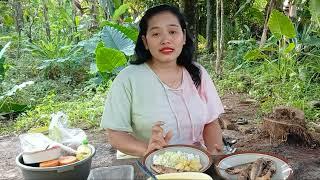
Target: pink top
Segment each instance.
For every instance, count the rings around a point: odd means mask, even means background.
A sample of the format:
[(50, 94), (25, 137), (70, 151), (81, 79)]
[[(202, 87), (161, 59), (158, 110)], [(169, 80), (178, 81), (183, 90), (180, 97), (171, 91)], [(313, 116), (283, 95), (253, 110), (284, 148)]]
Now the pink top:
[[(203, 134), (204, 125), (209, 123), (217, 119), (220, 114), (224, 112), (223, 106), (215, 87), (210, 77), (205, 69), (200, 65), (201, 73), (201, 85), (197, 90), (192, 79), (190, 75), (187, 70), (183, 67), (183, 75), (182, 84), (176, 89), (171, 88), (162, 82), (161, 82), (166, 90), (169, 103), (170, 107), (174, 113), (176, 121), (167, 121), (165, 127), (165, 131), (172, 129), (179, 138), (175, 138), (170, 141), (170, 144), (195, 144), (199, 143), (204, 144), (203, 138)], [(177, 126), (177, 129), (169, 128)]]

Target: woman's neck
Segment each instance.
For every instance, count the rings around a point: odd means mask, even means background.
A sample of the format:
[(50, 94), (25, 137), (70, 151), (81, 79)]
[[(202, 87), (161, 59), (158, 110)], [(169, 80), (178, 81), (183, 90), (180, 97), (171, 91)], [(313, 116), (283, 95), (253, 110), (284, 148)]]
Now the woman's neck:
[(148, 62), (147, 62), (149, 67), (151, 68), (161, 81), (169, 87), (175, 89), (176, 89), (181, 86), (183, 77), (183, 71), (182, 67), (176, 64), (176, 62), (170, 63), (158, 63), (155, 61), (150, 61)]
[(152, 69), (156, 72), (159, 73), (175, 73), (182, 67), (179, 67), (176, 63), (176, 61), (168, 62), (163, 63), (151, 60), (147, 62), (148, 64), (151, 68)]

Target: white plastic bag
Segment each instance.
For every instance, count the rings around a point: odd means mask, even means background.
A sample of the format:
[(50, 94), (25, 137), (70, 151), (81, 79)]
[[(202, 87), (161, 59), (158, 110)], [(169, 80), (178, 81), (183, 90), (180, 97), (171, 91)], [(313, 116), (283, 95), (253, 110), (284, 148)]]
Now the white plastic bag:
[(82, 141), (87, 138), (86, 134), (85, 133), (82, 129), (78, 128), (69, 128), (67, 115), (60, 111), (55, 114), (53, 113), (51, 116), (51, 121), (49, 127), (49, 138), (55, 141), (63, 144), (70, 147), (75, 148), (82, 144)]

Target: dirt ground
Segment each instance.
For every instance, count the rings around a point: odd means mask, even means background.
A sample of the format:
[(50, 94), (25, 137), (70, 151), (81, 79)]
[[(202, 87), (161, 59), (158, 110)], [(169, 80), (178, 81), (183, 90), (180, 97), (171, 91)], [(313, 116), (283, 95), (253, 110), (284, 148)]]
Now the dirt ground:
[[(222, 99), (227, 113), (221, 117), (232, 122), (237, 122), (237, 120), (247, 120), (248, 124), (235, 126), (234, 130), (224, 130), (224, 135), (237, 140), (238, 141), (235, 145), (238, 151), (252, 151), (273, 153), (287, 158), (294, 171), (293, 179), (301, 180), (305, 179), (307, 180), (320, 179), (320, 148), (312, 148), (299, 145), (289, 144), (283, 144), (277, 145), (270, 143), (269, 138), (261, 138), (258, 126), (259, 126), (259, 119), (257, 115), (257, 110), (258, 106), (256, 102), (249, 99), (249, 101), (245, 95), (239, 94), (227, 94)], [(0, 165), (0, 180), (17, 180), (22, 179), (22, 173), (15, 163), (15, 157), (20, 153), (20, 146), (18, 136), (10, 135), (12, 136), (0, 136), (0, 156), (1, 160)], [(90, 143), (94, 145), (96, 149), (96, 154), (93, 159), (92, 164), (92, 168), (107, 166), (111, 166), (115, 159), (115, 150), (107, 142), (104, 133), (99, 130), (89, 130), (87, 133)]]

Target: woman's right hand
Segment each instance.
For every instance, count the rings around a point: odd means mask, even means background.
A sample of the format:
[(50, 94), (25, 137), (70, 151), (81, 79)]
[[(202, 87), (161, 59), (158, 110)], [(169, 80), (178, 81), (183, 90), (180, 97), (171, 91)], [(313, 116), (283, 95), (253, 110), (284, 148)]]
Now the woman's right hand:
[(161, 149), (164, 146), (168, 145), (168, 143), (172, 137), (173, 135), (173, 134), (172, 130), (168, 131), (168, 132), (164, 137), (163, 132), (163, 128), (160, 126), (164, 125), (164, 122), (160, 121), (157, 121), (152, 127), (152, 132), (147, 149), (144, 155), (145, 155), (152, 151), (157, 149)]

